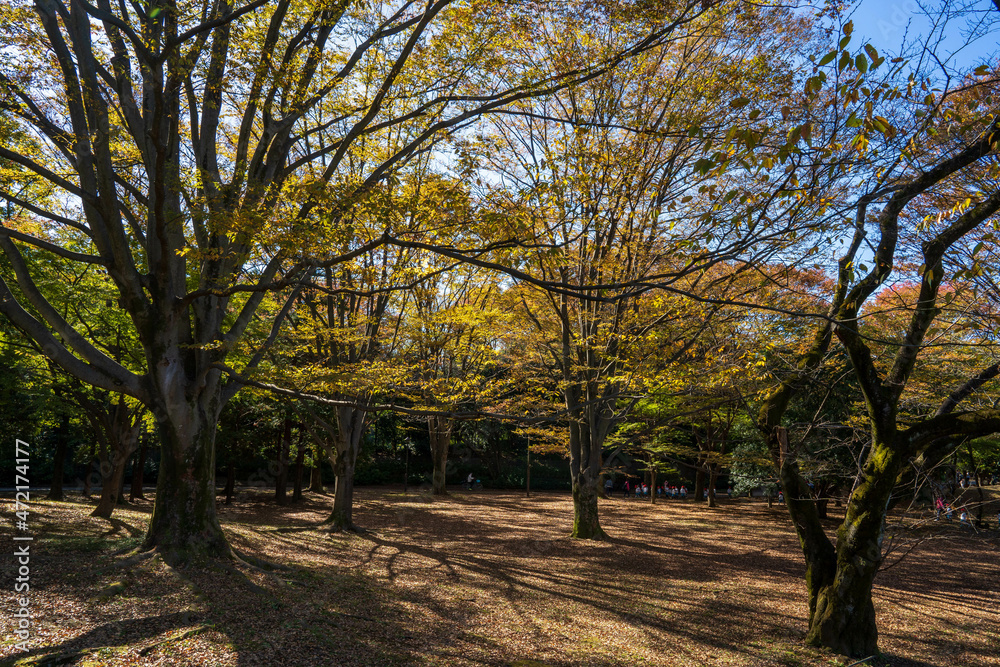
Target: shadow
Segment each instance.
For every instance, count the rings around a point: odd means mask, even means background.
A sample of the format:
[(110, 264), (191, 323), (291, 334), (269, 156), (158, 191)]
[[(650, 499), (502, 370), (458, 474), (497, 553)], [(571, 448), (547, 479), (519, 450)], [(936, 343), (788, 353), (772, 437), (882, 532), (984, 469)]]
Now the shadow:
[(103, 519), (112, 525), (112, 528), (101, 535), (102, 538), (108, 538), (119, 534), (123, 529), (127, 532), (129, 537), (143, 537), (144, 531), (122, 520), (112, 516), (112, 517)]
[(15, 665), (18, 661), (44, 655), (52, 655), (52, 660), (45, 660), (39, 665), (54, 664), (64, 664), (67, 660), (55, 661), (56, 655), (106, 647), (140, 644), (167, 631), (200, 624), (199, 615), (188, 612), (177, 612), (154, 616), (118, 620), (102, 624), (90, 631), (61, 643), (34, 648), (30, 651), (13, 654), (0, 661), (0, 667)]

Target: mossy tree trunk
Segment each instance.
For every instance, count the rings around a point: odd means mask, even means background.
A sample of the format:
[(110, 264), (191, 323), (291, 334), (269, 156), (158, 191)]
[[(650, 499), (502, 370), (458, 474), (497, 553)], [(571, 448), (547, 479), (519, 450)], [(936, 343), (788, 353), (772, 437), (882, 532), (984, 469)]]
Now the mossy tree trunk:
[(603, 539), (607, 536), (600, 524), (598, 509), (599, 485), (601, 479), (603, 432), (594, 433), (585, 420), (570, 422), (570, 461), (574, 515), (574, 521), (571, 537), (582, 539)]
[(146, 550), (155, 549), (172, 565), (202, 558), (231, 558), (233, 554), (218, 521), (215, 498), (215, 451), (214, 447), (218, 414), (208, 414), (197, 404), (175, 404), (170, 407), (172, 413), (186, 412), (189, 418), (185, 420), (176, 418), (160, 421), (159, 426), (162, 445), (154, 509), (142, 548)]
[(828, 648), (847, 656), (864, 657), (878, 653), (878, 633), (872, 596), (873, 581), (882, 559), (882, 544), (887, 508), (902, 462), (891, 443), (874, 443), (861, 477), (862, 481), (857, 485), (848, 504), (845, 519), (838, 530), (835, 571), (832, 580), (829, 579), (829, 564), (823, 563), (827, 570), (823, 585), (810, 591), (815, 606), (806, 640), (811, 644)]
[[(892, 273), (898, 234), (898, 217), (908, 202), (930, 186), (983, 156), (991, 141), (982, 139), (897, 188), (878, 214), (879, 239), (869, 273), (855, 281), (852, 262), (865, 236), (866, 198), (859, 205), (855, 235), (847, 253), (839, 262), (838, 281), (827, 320), (819, 325), (812, 343), (798, 361), (799, 374), (783, 381), (764, 401), (758, 423), (767, 438), (806, 561), (810, 609), (808, 642), (855, 658), (878, 653), (878, 634), (871, 589), (882, 558), (882, 537), (893, 490), (903, 470), (919, 460), (932, 445), (959, 434), (985, 434), (1000, 429), (1000, 412), (991, 410), (956, 415), (952, 413), (956, 404), (996, 374), (996, 367), (987, 368), (954, 392), (931, 418), (913, 421), (902, 431), (896, 423), (900, 400), (917, 362), (925, 334), (940, 311), (936, 300), (945, 273), (942, 260), (949, 247), (1000, 209), (1000, 190), (943, 225), (936, 235), (922, 242), (923, 261), (919, 290), (908, 326), (889, 364), (877, 364), (868, 343), (857, 328), (861, 308)], [(855, 379), (864, 397), (872, 440), (839, 530), (835, 549), (823, 530), (814, 498), (797, 467), (796, 453), (780, 423), (792, 398), (807, 385), (810, 374), (820, 368), (834, 332), (847, 352)]]

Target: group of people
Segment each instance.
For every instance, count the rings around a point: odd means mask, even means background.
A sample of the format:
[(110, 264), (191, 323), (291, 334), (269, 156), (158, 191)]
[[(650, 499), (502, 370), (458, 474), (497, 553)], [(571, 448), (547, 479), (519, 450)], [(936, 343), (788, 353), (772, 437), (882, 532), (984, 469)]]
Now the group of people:
[[(655, 492), (659, 498), (682, 499), (686, 499), (688, 495), (688, 488), (683, 484), (679, 487), (665, 482), (655, 487)], [(634, 482), (630, 480), (626, 480), (621, 488), (624, 497), (644, 498), (648, 498), (651, 490), (648, 484), (640, 482)], [(605, 494), (609, 497), (613, 496), (615, 486), (613, 480), (608, 478), (605, 483)]]
[[(935, 521), (939, 521), (942, 513), (947, 521), (953, 521), (956, 510), (950, 503), (946, 503), (940, 495), (935, 498)], [(957, 509), (959, 516), (959, 523), (963, 526), (971, 526), (971, 516), (967, 507), (963, 505)], [(1000, 510), (997, 513), (997, 523), (999, 529), (1000, 527)]]

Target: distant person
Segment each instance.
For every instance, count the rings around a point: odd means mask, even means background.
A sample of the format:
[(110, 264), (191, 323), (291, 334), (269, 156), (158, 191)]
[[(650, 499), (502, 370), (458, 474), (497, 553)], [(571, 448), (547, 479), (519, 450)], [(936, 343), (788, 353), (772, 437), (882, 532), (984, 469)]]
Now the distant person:
[(945, 508), (945, 510), (946, 520), (951, 521), (953, 517), (953, 509), (951, 505), (947, 504)]
[(613, 493), (613, 480), (610, 478), (608, 478), (605, 483), (605, 492), (608, 497), (612, 497)]
[(945, 508), (943, 500), (939, 495), (935, 501), (935, 521), (938, 521), (942, 512)]
[(687, 490), (688, 492), (686, 485), (682, 485), (679, 490), (680, 498), (682, 499), (686, 499), (687, 495)]
[(623, 491), (624, 489), (623, 497), (628, 498), (630, 494), (630, 485), (628, 480), (626, 480), (624, 484)]
[(473, 474), (469, 472), (466, 482), (469, 490), (473, 490), (474, 481), (475, 479)]
[(962, 506), (959, 519), (961, 525), (967, 525), (969, 521), (968, 520), (968, 512), (966, 508)]
[(778, 497), (778, 502), (781, 504), (785, 503), (784, 502), (784, 498), (783, 491), (779, 490)]
[(643, 497), (648, 497), (649, 493), (649, 488), (647, 484), (643, 483), (642, 488)]

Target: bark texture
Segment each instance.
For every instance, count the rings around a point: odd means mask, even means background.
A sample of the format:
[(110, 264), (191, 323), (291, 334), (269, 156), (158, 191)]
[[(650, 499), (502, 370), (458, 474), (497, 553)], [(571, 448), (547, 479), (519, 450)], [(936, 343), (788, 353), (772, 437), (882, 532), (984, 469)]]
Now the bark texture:
[(442, 417), (429, 417), (428, 422), (428, 432), (433, 464), (432, 473), (432, 495), (447, 495), (447, 465), (453, 425), (453, 421)]

